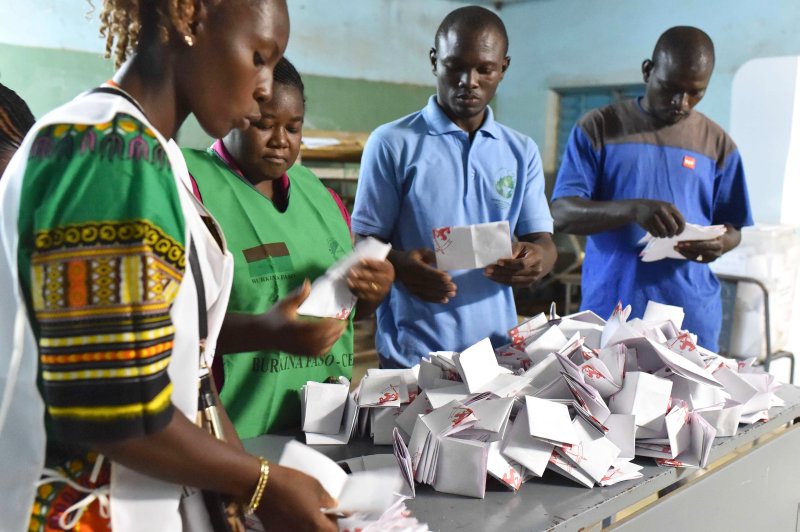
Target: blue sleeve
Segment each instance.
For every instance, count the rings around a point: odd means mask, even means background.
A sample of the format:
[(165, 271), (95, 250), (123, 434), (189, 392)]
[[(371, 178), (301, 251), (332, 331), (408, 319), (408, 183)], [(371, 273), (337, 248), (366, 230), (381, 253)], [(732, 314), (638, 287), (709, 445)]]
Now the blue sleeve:
[(712, 223), (717, 224), (728, 223), (738, 229), (744, 226), (751, 226), (753, 222), (743, 164), (738, 150), (734, 150), (724, 162), (723, 166), (718, 169), (715, 186), (714, 209)]
[(538, 149), (534, 142), (528, 138), (526, 145), (526, 170), (524, 192), (522, 200), (522, 211), (516, 225), (515, 234), (521, 236), (533, 233), (544, 232), (553, 233), (553, 222), (544, 189), (545, 183), (541, 159)]
[(352, 218), (352, 232), (356, 234), (375, 236), (388, 241), (395, 227), (401, 201), (401, 188), (397, 174), (397, 167), (392, 153), (382, 136), (373, 132), (366, 143), (362, 156), (359, 177)]
[(580, 126), (576, 125), (572, 130), (564, 153), (554, 189), (552, 195), (552, 201), (564, 197), (579, 197), (589, 199), (594, 199), (600, 164), (600, 158), (587, 135)]

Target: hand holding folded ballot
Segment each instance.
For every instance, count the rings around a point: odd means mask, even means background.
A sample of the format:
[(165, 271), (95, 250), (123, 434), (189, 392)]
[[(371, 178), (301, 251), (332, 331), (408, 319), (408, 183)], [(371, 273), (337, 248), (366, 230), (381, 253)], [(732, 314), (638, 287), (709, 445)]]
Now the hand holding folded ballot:
[(347, 514), (356, 512), (371, 513), (380, 513), (390, 508), (397, 499), (397, 493), (403, 489), (404, 481), (395, 463), (393, 468), (354, 472), (349, 475), (335, 462), (319, 452), (296, 441), (291, 441), (285, 447), (279, 462), (282, 466), (296, 469), (316, 478), (327, 492), (337, 500), (331, 499), (317, 508), (317, 512), (332, 514)]
[(311, 291), (311, 284), (306, 280), (303, 284), (263, 314), (257, 317), (258, 322), (256, 330), (271, 341), (271, 348), (299, 355), (318, 356), (329, 352), (333, 345), (340, 337), (345, 329), (346, 322), (332, 319), (318, 320), (313, 320), (298, 319), (299, 309), (307, 299)]
[(721, 257), (726, 252), (725, 243), (725, 231), (723, 234), (714, 238), (706, 240), (695, 240), (679, 241), (674, 249), (689, 260), (705, 263), (710, 263)]
[[(338, 261), (312, 283), (311, 292), (307, 298), (297, 310), (297, 314), (327, 318), (335, 318), (341, 320), (346, 320), (350, 314), (357, 300), (357, 296), (351, 289), (351, 270), (359, 264), (371, 264), (361, 262), (372, 259), (372, 263), (384, 260), (392, 246), (370, 237), (358, 242), (354, 248), (352, 253)], [(386, 289), (383, 285), (383, 274), (378, 274), (374, 268), (369, 269), (365, 267), (360, 270), (360, 274), (365, 277), (365, 291), (375, 292)], [(356, 286), (362, 291), (360, 282), (356, 282)], [(381, 287), (377, 285), (376, 279), (380, 279)], [(372, 289), (373, 284), (376, 288)]]
[(423, 248), (405, 252), (403, 251), (395, 250), (389, 255), (395, 270), (397, 278), (405, 286), (408, 291), (420, 299), (425, 301), (444, 304), (449, 302), (449, 299), (455, 297), (457, 288), (449, 274), (436, 268), (436, 256), (432, 250)]
[(317, 478), (289, 466), (285, 467), (271, 464), (268, 484), (263, 495), (262, 503), (257, 510), (257, 515), (266, 531), (286, 529), (286, 524), (291, 523), (292, 530), (303, 531), (323, 531), (334, 532), (338, 530), (335, 517), (322, 513), (319, 508), (333, 508), (338, 504)]
[(496, 282), (516, 287), (526, 287), (540, 279), (545, 272), (544, 257), (541, 247), (531, 242), (513, 242), (511, 258), (501, 258), (494, 264), (485, 267), (485, 275)]
[(395, 272), (391, 263), (385, 260), (367, 259), (365, 258), (350, 268), (347, 277), (347, 284), (351, 292), (360, 300), (376, 305), (380, 303), (388, 293), (395, 279)]
[(636, 199), (627, 201), (633, 207), (635, 222), (651, 235), (656, 238), (671, 238), (681, 234), (684, 230), (686, 224), (683, 216), (674, 204), (665, 201), (646, 199)]
[(722, 225), (703, 226), (687, 223), (684, 230), (678, 234), (667, 237), (657, 237), (650, 233), (644, 236), (638, 243), (646, 245), (640, 254), (643, 262), (652, 262), (668, 258), (685, 260), (687, 259), (699, 262), (711, 262), (720, 256), (724, 251), (722, 238), (726, 231), (726, 227)]

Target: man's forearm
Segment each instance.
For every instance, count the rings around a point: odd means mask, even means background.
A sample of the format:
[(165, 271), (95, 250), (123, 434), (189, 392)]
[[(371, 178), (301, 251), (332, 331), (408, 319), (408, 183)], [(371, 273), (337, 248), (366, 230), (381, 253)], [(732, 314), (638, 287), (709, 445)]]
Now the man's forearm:
[(554, 219), (555, 231), (572, 234), (587, 235), (609, 230), (613, 230), (636, 221), (636, 200), (598, 201), (575, 197), (567, 197), (555, 200), (551, 206), (551, 212)]
[(723, 249), (722, 254), (726, 253), (738, 246), (741, 241), (741, 231), (735, 228), (731, 225), (726, 223), (726, 233), (722, 236), (723, 245)]

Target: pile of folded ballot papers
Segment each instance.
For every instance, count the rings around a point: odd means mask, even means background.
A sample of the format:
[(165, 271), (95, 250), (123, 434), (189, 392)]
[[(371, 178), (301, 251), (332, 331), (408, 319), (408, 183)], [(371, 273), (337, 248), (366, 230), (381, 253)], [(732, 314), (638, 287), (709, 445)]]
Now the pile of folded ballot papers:
[[(330, 384), (308, 383), (303, 392), (303, 424), (308, 444), (346, 444), (354, 434), (371, 435), (375, 444), (394, 444), (394, 454), (379, 460), (395, 469), (396, 493), (413, 497), (414, 481), (430, 485), (437, 491), (483, 498), (488, 475), (512, 490), (550, 470), (588, 488), (640, 478), (642, 466), (633, 463), (634, 456), (651, 457), (663, 467), (706, 467), (714, 438), (734, 436), (739, 425), (768, 419), (770, 407), (783, 404), (774, 393), (780, 383), (747, 360), (726, 359), (699, 346), (693, 333), (681, 329), (684, 314), (681, 308), (650, 302), (642, 318), (629, 320), (630, 308), (619, 305), (607, 321), (588, 311), (559, 318), (554, 312), (537, 315), (509, 331), (509, 344), (494, 348), (487, 338), (460, 352), (433, 352), (416, 367), (404, 370), (371, 369), (352, 393), (346, 381)], [(366, 463), (379, 459), (363, 457), (354, 471), (370, 470)]]

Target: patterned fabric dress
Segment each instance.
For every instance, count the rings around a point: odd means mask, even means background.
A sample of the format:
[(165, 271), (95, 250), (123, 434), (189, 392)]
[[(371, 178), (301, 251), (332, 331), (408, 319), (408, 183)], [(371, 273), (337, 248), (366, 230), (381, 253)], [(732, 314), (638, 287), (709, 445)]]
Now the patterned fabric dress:
[(97, 456), (74, 442), (108, 442), (149, 435), (165, 427), (173, 415), (173, 384), (167, 371), (171, 360), (175, 328), (169, 312), (185, 273), (185, 220), (169, 160), (161, 143), (145, 123), (131, 115), (118, 111), (110, 120), (98, 123), (56, 123), (36, 130), (24, 166), (19, 198), (17, 270), (38, 350), (38, 387), (45, 404), (47, 443), (45, 476), (36, 490), (29, 531), (61, 530), (67, 522), (77, 531), (110, 531), (108, 500), (109, 463), (95, 468)]
[[(48, 406), (52, 447), (47, 456), (61, 455), (53, 466), (87, 487), (94, 460), (89, 456), (66, 457), (58, 451), (58, 438), (104, 439), (143, 436), (164, 427), (173, 414), (170, 399), (172, 385), (167, 375), (174, 332), (168, 309), (185, 271), (183, 219), (165, 154), (153, 133), (134, 117), (119, 114), (110, 122), (93, 125), (59, 124), (42, 129), (34, 142), (25, 175), (20, 220), (20, 234), (33, 234), (34, 238), (20, 241), (19, 270), (35, 313), (40, 355), (40, 387)], [(77, 497), (78, 491), (61, 481), (41, 485), (34, 510), (45, 519), (33, 518), (31, 530), (59, 530), (58, 517)], [(88, 507), (76, 530), (109, 530), (108, 519), (101, 516), (99, 502)], [(109, 482), (107, 471), (97, 486)]]

